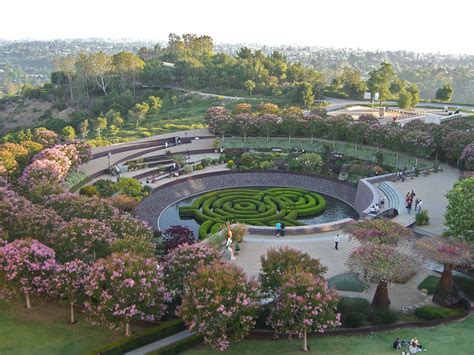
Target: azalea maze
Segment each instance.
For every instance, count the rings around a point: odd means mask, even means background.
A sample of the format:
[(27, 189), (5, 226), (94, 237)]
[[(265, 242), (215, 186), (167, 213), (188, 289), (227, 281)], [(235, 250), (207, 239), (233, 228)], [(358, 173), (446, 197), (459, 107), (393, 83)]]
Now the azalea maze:
[(214, 233), (220, 230), (223, 223), (227, 221), (244, 223), (249, 225), (262, 226), (273, 226), (277, 222), (283, 222), (288, 226), (300, 226), (305, 224), (299, 221), (298, 218), (315, 216), (323, 212), (326, 207), (326, 200), (320, 195), (314, 192), (302, 189), (292, 188), (271, 188), (265, 189), (248, 188), (244, 189), (227, 189), (206, 193), (200, 196), (189, 206), (183, 206), (179, 208), (179, 214), (181, 218), (193, 218), (200, 224), (199, 233), (199, 238), (204, 238), (210, 233)]

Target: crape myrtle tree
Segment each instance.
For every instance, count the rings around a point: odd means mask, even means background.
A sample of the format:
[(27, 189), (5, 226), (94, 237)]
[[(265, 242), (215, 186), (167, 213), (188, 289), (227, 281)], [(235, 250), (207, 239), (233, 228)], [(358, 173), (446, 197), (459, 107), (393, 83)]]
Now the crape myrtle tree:
[(282, 122), (282, 118), (272, 113), (263, 113), (258, 119), (257, 124), (261, 131), (261, 132), (265, 134), (267, 143), (269, 140), (269, 136), (277, 131), (279, 126)]
[(222, 351), (228, 348), (229, 344), (227, 330), (232, 328), (231, 337), (236, 340), (241, 340), (254, 326), (259, 303), (258, 284), (252, 280), (248, 280), (242, 269), (234, 265), (217, 261), (211, 265), (200, 265), (195, 272), (189, 279), (189, 284), (183, 297), (181, 305), (178, 310), (178, 314), (183, 318), (190, 331), (203, 335), (205, 342)]
[(216, 249), (201, 242), (202, 243), (188, 244), (186, 243), (179, 245), (164, 257), (164, 273), (167, 286), (173, 297), (178, 297), (184, 293), (186, 287), (187, 279), (195, 273), (199, 265), (209, 265), (220, 258), (220, 252)]
[(60, 302), (64, 303), (70, 307), (70, 324), (75, 324), (75, 319), (74, 306), (82, 303), (86, 299), (85, 290), (86, 281), (90, 271), (90, 265), (78, 259), (62, 264), (58, 264), (50, 282), (50, 294), (58, 298)]
[(351, 225), (346, 228), (346, 232), (353, 238), (364, 244), (370, 243), (377, 244), (383, 244), (395, 246), (402, 240), (405, 239), (411, 235), (411, 231), (399, 224), (385, 219), (365, 219)]
[(194, 234), (188, 227), (184, 226), (177, 225), (173, 225), (164, 231), (163, 236), (166, 242), (166, 249), (168, 253), (180, 245), (185, 243), (190, 244), (194, 244), (196, 241)]
[(4, 275), (7, 286), (9, 286), (25, 295), (27, 308), (31, 309), (30, 295), (35, 294), (42, 294), (48, 292), (50, 277), (56, 268), (55, 251), (34, 239), (27, 238), (25, 239), (19, 239), (0, 247), (0, 269)]
[(291, 143), (291, 136), (295, 134), (299, 127), (302, 121), (303, 117), (303, 112), (300, 108), (292, 106), (285, 110), (283, 114), (282, 127), (288, 135), (288, 142)]
[(453, 237), (473, 243), (474, 241), (474, 220), (473, 216), (474, 206), (474, 177), (463, 179), (456, 182), (451, 190), (447, 194), (448, 204), (445, 216), (446, 234)]
[(215, 106), (208, 109), (206, 113), (205, 118), (209, 127), (210, 131), (216, 134), (222, 134), (222, 140), (224, 140), (224, 137), (231, 124), (231, 118), (230, 114), (224, 107), (220, 106)]
[(283, 282), (283, 273), (287, 271), (296, 270), (303, 272), (308, 272), (316, 276), (322, 275), (327, 271), (326, 267), (322, 265), (318, 259), (311, 258), (308, 254), (298, 250), (287, 247), (269, 249), (266, 254), (261, 256), (261, 267), (262, 271), (259, 276), (260, 281), (263, 294), (267, 297), (275, 298), (279, 289)]
[(326, 329), (335, 327), (340, 325), (340, 315), (336, 311), (339, 298), (337, 292), (333, 289), (327, 287), (326, 279), (308, 272), (302, 272), (290, 270), (282, 274), (282, 282), (281, 286), (278, 290), (275, 302), (267, 322), (274, 330), (276, 335), (287, 334), (291, 337), (296, 336), (303, 339), (303, 350), (308, 352), (307, 339), (307, 333), (313, 331), (324, 333)]
[(91, 271), (86, 281), (86, 295), (90, 298), (85, 304), (87, 309), (100, 320), (119, 325), (125, 325), (125, 335), (131, 335), (130, 322), (139, 320), (150, 321), (158, 321), (165, 313), (167, 308), (166, 303), (170, 301), (170, 296), (164, 285), (162, 267), (153, 259), (126, 253), (115, 253), (104, 259), (100, 259), (92, 266)]
[(469, 170), (474, 170), (474, 143), (471, 143), (466, 146), (463, 150), (460, 156), (460, 160), (463, 165), (464, 169)]
[(256, 120), (255, 116), (251, 113), (239, 113), (234, 116), (234, 122), (244, 134), (244, 142), (248, 141), (247, 140), (247, 136), (248, 130), (255, 126), (256, 122)]
[(347, 261), (347, 265), (351, 271), (361, 274), (367, 282), (377, 283), (377, 288), (372, 301), (373, 307), (389, 307), (390, 301), (388, 294), (388, 284), (391, 282), (401, 282), (406, 281), (415, 274), (417, 266), (416, 262), (413, 257), (402, 253), (393, 247), (384, 244), (364, 243), (352, 251)]
[(456, 268), (470, 267), (474, 261), (474, 256), (472, 244), (460, 241), (452, 237), (431, 237), (421, 239), (416, 242), (417, 249), (420, 250), (427, 259), (435, 261), (444, 265), (443, 273), (433, 296), (433, 302), (443, 306), (449, 306), (459, 301), (461, 297), (457, 291), (453, 284), (453, 278), (452, 271)]

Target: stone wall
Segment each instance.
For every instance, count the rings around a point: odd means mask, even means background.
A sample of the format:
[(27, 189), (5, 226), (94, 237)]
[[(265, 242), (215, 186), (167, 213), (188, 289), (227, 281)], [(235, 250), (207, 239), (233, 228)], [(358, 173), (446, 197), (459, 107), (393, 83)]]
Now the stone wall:
[(158, 230), (157, 222), (160, 215), (168, 206), (179, 200), (189, 197), (193, 195), (224, 188), (260, 186), (264, 187), (271, 186), (292, 187), (301, 188), (330, 195), (339, 199), (353, 206), (356, 200), (356, 187), (312, 174), (300, 174), (288, 172), (256, 171), (220, 171), (211, 173), (181, 178), (158, 187), (146, 198), (140, 203), (137, 209), (137, 213), (138, 217), (150, 223), (154, 230)]

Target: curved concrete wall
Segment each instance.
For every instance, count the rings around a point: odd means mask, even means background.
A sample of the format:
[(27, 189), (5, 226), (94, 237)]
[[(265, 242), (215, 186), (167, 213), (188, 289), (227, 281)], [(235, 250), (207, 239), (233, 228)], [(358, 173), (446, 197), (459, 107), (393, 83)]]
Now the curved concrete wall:
[(272, 186), (297, 187), (323, 193), (337, 198), (345, 202), (354, 207), (354, 203), (356, 198), (356, 189), (354, 186), (331, 180), (312, 174), (300, 174), (288, 172), (258, 171), (220, 171), (176, 180), (158, 187), (146, 198), (141, 202), (137, 208), (137, 216), (142, 219), (150, 223), (154, 230), (158, 230), (157, 222), (160, 215), (167, 207), (177, 201), (199, 193), (225, 188), (253, 186)]

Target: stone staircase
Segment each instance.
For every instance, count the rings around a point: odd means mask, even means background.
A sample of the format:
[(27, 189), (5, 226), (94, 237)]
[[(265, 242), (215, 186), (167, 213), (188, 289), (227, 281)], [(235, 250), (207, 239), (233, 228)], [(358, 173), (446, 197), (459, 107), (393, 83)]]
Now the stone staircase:
[(395, 187), (389, 182), (384, 181), (377, 185), (378, 190), (386, 197), (385, 208), (387, 209), (392, 208), (396, 209), (400, 213), (402, 213), (404, 209), (404, 202), (403, 198)]

